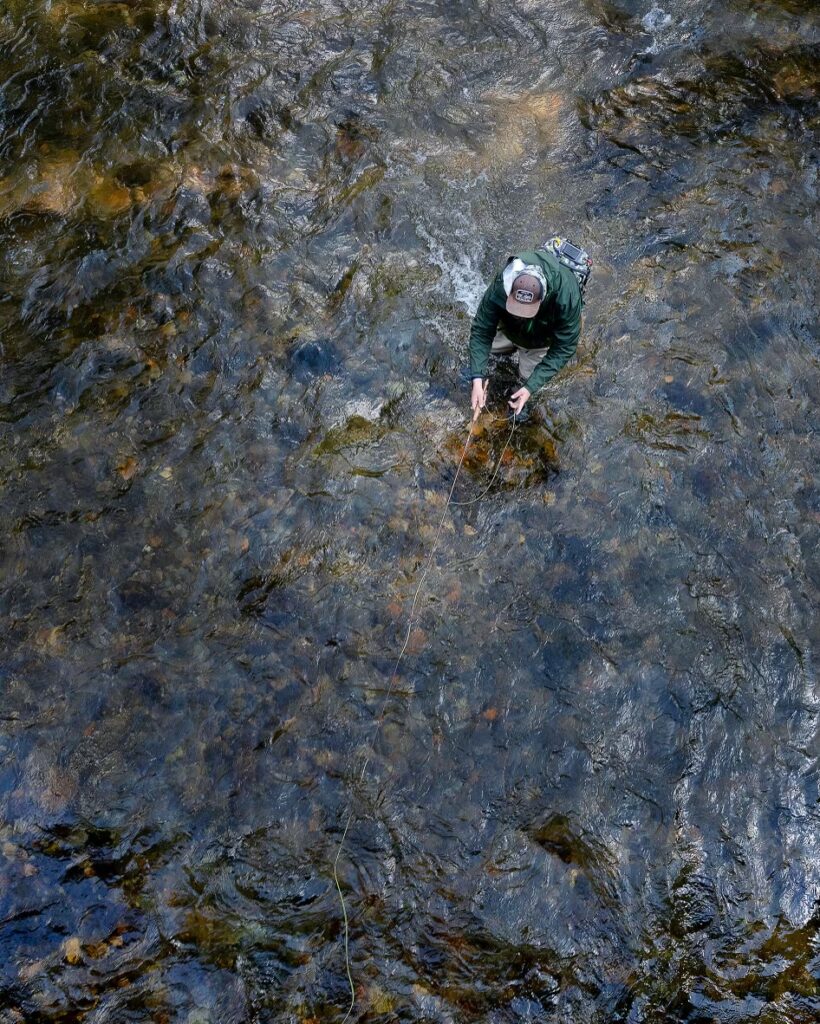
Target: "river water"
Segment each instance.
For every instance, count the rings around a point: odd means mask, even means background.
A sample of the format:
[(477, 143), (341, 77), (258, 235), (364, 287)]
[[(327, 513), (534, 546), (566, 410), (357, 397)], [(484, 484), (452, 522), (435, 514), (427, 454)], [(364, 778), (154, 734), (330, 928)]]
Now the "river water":
[[(356, 1021), (795, 1024), (820, 1017), (820, 802), (816, 663), (818, 530), (816, 284), (818, 21), (813, 0), (427, 0), (128, 0), (5, 0), (0, 9), (0, 465), (3, 499), (0, 749), (0, 1022), (340, 1023), (350, 1002), (333, 862), (351, 814), (337, 869), (349, 920)], [(504, 365), (455, 486), (453, 506), (444, 508), (468, 431), (468, 395), (461, 379), (471, 312), (505, 256), (558, 230), (586, 247), (595, 261), (578, 356), (540, 395), (535, 421), (510, 435), (503, 413)], [(439, 521), (443, 527), (391, 693), (387, 686)]]

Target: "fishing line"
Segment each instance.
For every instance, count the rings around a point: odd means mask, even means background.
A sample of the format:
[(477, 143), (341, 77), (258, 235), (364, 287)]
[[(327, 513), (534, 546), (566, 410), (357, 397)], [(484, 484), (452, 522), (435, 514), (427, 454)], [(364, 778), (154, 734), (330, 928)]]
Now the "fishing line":
[[(481, 412), (481, 408), (476, 408), (469, 426), (468, 436), (459, 461), (433, 542), (411, 604), (405, 637), (390, 678), (388, 688), (377, 719), (373, 739), (374, 743), (382, 724), (386, 708), (391, 696), (399, 668), (409, 643), (417, 604), (423, 584), (430, 570), (447, 514), (451, 505), (464, 505), (471, 504), (486, 495), (495, 479), (507, 448), (512, 438), (516, 423), (516, 415), (512, 419), (512, 427), (489, 485), (478, 497), (465, 502), (453, 502), (452, 498), (459, 475), (474, 436), (473, 428)], [(348, 808), (347, 818), (333, 864), (333, 876), (343, 914), (343, 929), (345, 966), (350, 992), (350, 1004), (341, 1024), (346, 1024), (355, 1007), (355, 990), (349, 953), (350, 930), (348, 913), (338, 874), (338, 864), (353, 816), (352, 798)], [(364, 759), (358, 782), (362, 782), (371, 759), (370, 753)]]
[(495, 469), (489, 483), (483, 492), (476, 497), (465, 501), (454, 501), (449, 504), (456, 506), (467, 506), (479, 501), (488, 493), (492, 486), (501, 467), (502, 461), (513, 435), (516, 423), (516, 417), (513, 415), (511, 429), (500, 455), (497, 461)]

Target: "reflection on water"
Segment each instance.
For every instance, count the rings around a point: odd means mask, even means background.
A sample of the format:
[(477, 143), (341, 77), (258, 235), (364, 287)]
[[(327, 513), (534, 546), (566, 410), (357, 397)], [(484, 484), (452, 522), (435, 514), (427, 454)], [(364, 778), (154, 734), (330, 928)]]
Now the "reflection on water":
[[(357, 1021), (811, 1022), (820, 1014), (817, 692), (813, 663), (819, 502), (812, 445), (818, 376), (813, 334), (818, 26), (809, 0), (453, 4), (449, 3), (10, 0), (0, 14), (0, 352), (0, 458), (4, 489), (2, 709), (0, 716), (0, 1020), (5, 1021), (342, 1021), (348, 1001), (332, 867), (349, 806), (354, 812), (339, 870), (349, 907)], [(558, 229), (585, 244), (596, 261), (579, 355), (543, 394), (534, 423), (507, 440), (503, 364), (451, 506), (382, 727), (374, 729), (418, 581), (467, 435), (468, 399), (460, 380), (471, 311), (505, 254)]]

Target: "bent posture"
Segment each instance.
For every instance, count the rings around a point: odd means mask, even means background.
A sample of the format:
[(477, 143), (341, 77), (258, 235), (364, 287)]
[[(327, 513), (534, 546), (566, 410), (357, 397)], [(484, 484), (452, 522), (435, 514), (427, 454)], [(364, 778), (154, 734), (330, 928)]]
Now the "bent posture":
[[(509, 404), (513, 414), (520, 419), (526, 418), (530, 410), (525, 407), (530, 398), (563, 367), (576, 351), (581, 327), (582, 296), (578, 280), (572, 270), (550, 252), (541, 249), (524, 251), (509, 260), (484, 293), (472, 323), (469, 345), (472, 386), (471, 404), (474, 411), (483, 407), (486, 400), (486, 388), (483, 383), (490, 354), (518, 351), (519, 388), (510, 396)], [(498, 330), (504, 337), (496, 339)]]

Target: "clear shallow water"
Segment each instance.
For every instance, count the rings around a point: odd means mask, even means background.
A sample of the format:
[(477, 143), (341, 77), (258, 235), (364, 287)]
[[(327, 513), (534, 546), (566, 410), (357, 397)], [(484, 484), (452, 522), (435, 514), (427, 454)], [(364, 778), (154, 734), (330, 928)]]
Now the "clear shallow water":
[[(222, 3), (7, 3), (0, 18), (1, 462), (4, 493), (0, 909), (0, 1011), (5, 1021), (341, 1021), (348, 997), (332, 865), (349, 805), (355, 810), (340, 869), (352, 918), (351, 948), (359, 1021), (808, 1022), (820, 1012), (816, 636), (818, 504), (814, 426), (818, 386), (815, 314), (817, 20), (811, 3), (226, 4)], [(382, 729), (373, 731), (413, 596), (466, 437), (467, 398), (459, 386), (471, 310), (501, 257), (559, 228), (588, 247), (596, 262), (578, 359), (543, 393), (538, 423), (516, 435), (489, 496), (451, 511)], [(485, 488), (509, 431), (489, 416), (454, 496), (467, 501)]]

